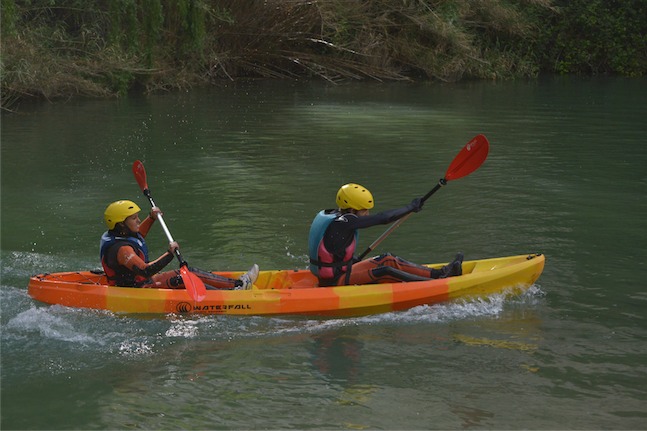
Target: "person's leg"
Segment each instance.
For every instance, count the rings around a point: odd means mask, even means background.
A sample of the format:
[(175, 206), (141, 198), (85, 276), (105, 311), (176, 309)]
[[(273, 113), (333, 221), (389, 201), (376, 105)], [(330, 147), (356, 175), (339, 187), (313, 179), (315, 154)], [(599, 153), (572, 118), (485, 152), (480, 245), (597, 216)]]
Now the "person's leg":
[(371, 275), (378, 283), (395, 282), (401, 282), (424, 281), (428, 280), (431, 278), (421, 276), (406, 272), (396, 268), (389, 266), (378, 266), (371, 271)]
[[(185, 287), (179, 270), (174, 270), (156, 274), (147, 282), (141, 285), (141, 287), (146, 288), (185, 289)], [(213, 274), (194, 268), (188, 268), (191, 272), (198, 276), (208, 290), (234, 289), (237, 281), (241, 284), (240, 280), (235, 280)]]
[[(189, 267), (189, 271), (197, 276), (204, 283), (207, 290), (243, 290), (250, 289), (258, 276), (259, 270), (256, 264), (238, 279), (233, 279), (202, 270), (198, 268)], [(185, 288), (179, 269), (156, 274), (147, 282), (143, 283), (140, 287), (149, 288), (163, 288), (180, 289)]]
[(230, 290), (242, 285), (242, 283), (238, 280), (233, 279), (215, 274), (198, 268), (192, 267), (188, 267), (189, 271), (196, 275), (204, 283), (208, 290), (217, 290), (228, 289)]
[(337, 285), (352, 284), (370, 284), (383, 282), (414, 281), (425, 280), (431, 278), (431, 269), (423, 266), (412, 263), (393, 255), (387, 253), (376, 257), (358, 262), (353, 265), (349, 281), (347, 281), (345, 275), (339, 278)]
[(259, 268), (257, 264), (254, 264), (251, 268), (238, 279), (233, 279), (219, 275), (196, 268), (191, 267), (189, 270), (196, 275), (206, 284), (208, 290), (210, 286), (214, 289), (224, 289), (247, 290), (252, 288), (258, 277), (259, 273)]
[(173, 270), (159, 273), (152, 276), (147, 282), (143, 283), (140, 287), (145, 288), (160, 288), (181, 289), (185, 288), (179, 270)]
[(381, 266), (390, 266), (406, 273), (412, 274), (417, 276), (435, 279), (462, 275), (462, 269), (463, 253), (459, 252), (453, 261), (439, 269), (431, 268), (413, 263), (396, 256), (393, 256), (389, 254), (380, 256), (377, 258), (381, 258)]
[(413, 281), (418, 281), (430, 279), (444, 278), (462, 274), (462, 263), (463, 257), (462, 252), (458, 254), (454, 261), (440, 269), (434, 269), (421, 265), (413, 263), (399, 257), (388, 253), (376, 257), (355, 263), (352, 268), (350, 279), (347, 281), (345, 275), (339, 278), (337, 285), (352, 284), (368, 284), (384, 282)]
[(431, 268), (408, 261), (400, 257), (388, 253), (374, 258), (379, 265), (391, 267), (403, 272), (411, 274), (419, 277), (430, 278), (434, 278), (432, 273)]

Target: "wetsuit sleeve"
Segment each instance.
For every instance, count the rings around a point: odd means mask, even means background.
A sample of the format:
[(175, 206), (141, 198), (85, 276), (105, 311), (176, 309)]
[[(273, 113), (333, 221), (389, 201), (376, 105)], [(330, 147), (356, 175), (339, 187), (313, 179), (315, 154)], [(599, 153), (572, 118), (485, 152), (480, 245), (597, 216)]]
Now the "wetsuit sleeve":
[(326, 231), (323, 239), (325, 248), (331, 252), (338, 259), (342, 259), (346, 251), (345, 250), (351, 243), (358, 229), (366, 228), (382, 224), (388, 224), (401, 218), (415, 209), (414, 205), (411, 204), (403, 207), (386, 211), (372, 215), (363, 216), (359, 217), (353, 214), (346, 214), (339, 217), (333, 221)]
[(146, 237), (155, 220), (149, 216), (147, 218), (142, 221), (139, 228), (139, 233), (143, 236), (141, 237)]
[(416, 208), (411, 204), (407, 205), (407, 206), (382, 212), (372, 215), (353, 218), (349, 218), (349, 228), (354, 229), (358, 229), (365, 228), (381, 224), (388, 224), (393, 222), (412, 212)]
[(156, 260), (147, 264), (145, 261), (140, 258), (132, 247), (128, 246), (122, 246), (117, 253), (117, 260), (119, 264), (127, 268), (137, 275), (148, 278), (159, 272), (173, 260), (173, 255), (168, 252), (161, 256)]

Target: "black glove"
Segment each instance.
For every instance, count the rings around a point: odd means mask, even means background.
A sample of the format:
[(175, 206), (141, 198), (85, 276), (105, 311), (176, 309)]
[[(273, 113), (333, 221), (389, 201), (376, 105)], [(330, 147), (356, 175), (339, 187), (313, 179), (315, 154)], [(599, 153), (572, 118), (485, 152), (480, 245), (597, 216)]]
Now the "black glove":
[(421, 211), (424, 204), (424, 201), (421, 199), (423, 198), (416, 198), (411, 201), (410, 206), (412, 208), (412, 212), (417, 212)]

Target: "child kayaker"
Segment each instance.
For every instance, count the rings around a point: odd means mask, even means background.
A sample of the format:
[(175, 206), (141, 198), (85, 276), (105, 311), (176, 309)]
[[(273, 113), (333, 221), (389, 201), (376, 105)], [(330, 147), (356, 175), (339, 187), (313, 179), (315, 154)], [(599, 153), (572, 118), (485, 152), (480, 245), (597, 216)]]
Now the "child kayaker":
[(360, 184), (349, 183), (340, 188), (336, 196), (337, 209), (323, 210), (318, 213), (311, 226), (309, 240), (310, 271), (317, 276), (321, 287), (343, 285), (351, 285), (436, 279), (462, 275), (463, 253), (458, 253), (452, 262), (440, 269), (435, 269), (412, 263), (388, 253), (359, 262), (354, 255), (358, 238), (358, 230), (381, 224), (389, 224), (412, 212), (419, 212), (424, 204), (421, 198), (416, 198), (407, 206), (378, 213), (370, 216), (368, 211), (374, 207), (373, 195)]
[[(100, 251), (101, 263), (107, 276), (109, 285), (128, 287), (161, 288), (181, 289), (185, 288), (179, 270), (159, 272), (173, 260), (175, 250), (180, 247), (177, 242), (170, 243), (167, 252), (152, 262), (149, 261), (147, 244), (144, 239), (161, 211), (158, 207), (153, 207), (148, 217), (143, 222), (139, 218), (140, 207), (132, 201), (126, 200), (122, 200), (111, 203), (105, 210), (104, 217), (108, 230), (101, 236)], [(259, 268), (255, 263), (250, 270), (238, 279), (231, 279), (194, 268), (188, 268), (204, 282), (207, 288), (244, 290), (250, 289), (258, 276)]]

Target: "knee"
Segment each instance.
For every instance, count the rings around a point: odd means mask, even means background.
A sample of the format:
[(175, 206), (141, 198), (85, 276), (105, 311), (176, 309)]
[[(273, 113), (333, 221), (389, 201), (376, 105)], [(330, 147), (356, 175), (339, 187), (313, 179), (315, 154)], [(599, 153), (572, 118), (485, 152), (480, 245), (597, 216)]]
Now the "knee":
[(394, 276), (394, 268), (393, 268), (389, 266), (379, 266), (371, 270), (372, 275), (375, 279), (379, 279), (383, 277)]
[(171, 277), (167, 280), (167, 284), (169, 288), (177, 288), (183, 285), (182, 278), (179, 274), (175, 276)]
[(394, 259), (393, 255), (392, 254), (387, 252), (373, 258), (374, 261), (379, 264), (384, 264), (384, 262), (387, 262)]

